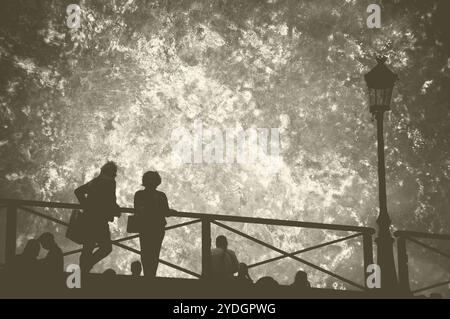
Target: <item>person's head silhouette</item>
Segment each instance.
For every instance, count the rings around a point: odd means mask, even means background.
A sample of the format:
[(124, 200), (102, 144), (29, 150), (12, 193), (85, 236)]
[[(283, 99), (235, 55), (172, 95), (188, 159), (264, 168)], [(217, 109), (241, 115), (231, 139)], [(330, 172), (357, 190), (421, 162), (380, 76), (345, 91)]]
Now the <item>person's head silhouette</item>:
[(49, 233), (50, 232), (46, 232), (42, 234), (38, 239), (43, 248), (47, 250), (51, 249), (51, 248), (56, 246), (56, 243), (53, 234)]
[(294, 281), (294, 285), (298, 287), (310, 287), (310, 285), (307, 278), (307, 274), (305, 271), (301, 270), (300, 270), (296, 273)]
[(142, 266), (141, 262), (137, 261), (133, 261), (131, 264), (131, 274), (136, 277), (141, 275), (142, 270)]
[(219, 248), (226, 250), (228, 246), (228, 242), (226, 237), (222, 235), (219, 235), (216, 239), (216, 247)]
[(256, 286), (261, 289), (263, 290), (270, 291), (270, 289), (273, 289), (279, 286), (279, 284), (274, 278), (269, 276), (266, 276), (261, 278), (256, 282)]
[(30, 239), (25, 246), (24, 250), (23, 251), (23, 256), (29, 259), (37, 259), (37, 258), (39, 255), (41, 246), (40, 245), (38, 240), (34, 239)]
[(156, 189), (161, 183), (161, 178), (158, 172), (154, 171), (147, 171), (147, 172), (143, 174), (142, 180), (142, 184), (145, 188), (150, 189)]
[(117, 174), (117, 170), (118, 170), (116, 163), (112, 161), (109, 161), (101, 167), (101, 175), (107, 176), (111, 178), (115, 178)]

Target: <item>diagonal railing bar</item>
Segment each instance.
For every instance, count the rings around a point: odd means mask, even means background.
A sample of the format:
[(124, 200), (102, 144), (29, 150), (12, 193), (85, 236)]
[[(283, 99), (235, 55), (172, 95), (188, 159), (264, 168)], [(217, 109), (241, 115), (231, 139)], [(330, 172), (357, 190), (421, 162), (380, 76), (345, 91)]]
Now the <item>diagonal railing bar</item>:
[[(113, 240), (110, 242), (113, 244), (129, 240), (134, 239), (140, 236), (138, 235), (131, 235), (133, 236), (128, 236), (126, 237)], [(77, 249), (63, 253), (64, 256), (66, 256), (78, 253), (82, 251), (81, 247), (80, 249)], [(95, 248), (99, 247), (98, 246), (96, 243)]]
[[(177, 270), (184, 272), (192, 276), (200, 278), (201, 276), (198, 274), (189, 270), (171, 263), (161, 259), (159, 259), (159, 262)], [(138, 250), (122, 244), (116, 242), (116, 243), (113, 244), (115, 245), (122, 248), (137, 254), (141, 255), (141, 252)]]
[(114, 245), (124, 249), (140, 255), (140, 251), (136, 249), (120, 243), (116, 242), (115, 243), (111, 243)]
[(286, 258), (317, 249), (330, 245), (331, 245), (348, 240), (354, 238), (358, 237), (362, 235), (363, 234), (359, 233), (357, 234), (353, 234), (353, 235), (342, 238), (324, 243), (296, 251), (284, 256), (279, 256), (262, 261), (249, 265), (248, 264), (248, 268), (251, 268), (263, 265), (268, 263)]
[(197, 278), (201, 278), (201, 275), (189, 270), (179, 266), (166, 261), (161, 259), (159, 259), (159, 261), (160, 263), (175, 269), (188, 274), (192, 276)]
[[(201, 275), (171, 263), (161, 259), (159, 259), (159, 262), (166, 265), (167, 266), (183, 272), (195, 277), (199, 278), (202, 276)], [(130, 247), (119, 243), (117, 242), (111, 242), (115, 245), (119, 247), (139, 255), (141, 254), (139, 250)], [(65, 256), (72, 254), (78, 253), (82, 251), (82, 249), (78, 249), (76, 250), (70, 251), (63, 254)], [(120, 239), (123, 240), (125, 239)]]
[[(325, 269), (296, 256), (286, 256), (304, 264), (310, 267), (327, 274), (344, 282), (358, 288), (362, 290), (368, 290), (363, 286), (359, 285), (359, 284)], [(286, 252), (262, 241), (249, 235), (242, 232), (231, 227), (216, 221), (211, 221), (211, 223), (228, 230), (248, 239), (273, 250), (283, 255), (290, 255)]]
[[(36, 211), (26, 207), (19, 206), (18, 209), (21, 209), (30, 213), (59, 224), (68, 227), (68, 223), (62, 221), (55, 218)], [(167, 230), (165, 231), (177, 228), (182, 227), (201, 222), (201, 219), (197, 219), (174, 225), (168, 226), (164, 229)], [(127, 239), (123, 239), (125, 240), (132, 239), (139, 237), (139, 235), (133, 235), (135, 236), (131, 236)]]
[[(52, 221), (56, 222), (61, 225), (68, 226), (68, 225), (52, 217), (50, 217), (46, 215), (24, 207), (18, 207), (32, 214), (37, 215), (43, 218), (49, 219)], [(166, 227), (166, 230), (169, 230), (189, 225), (200, 222), (202, 220), (199, 219), (195, 220)], [(121, 242), (134, 239), (139, 237), (139, 235), (131, 235), (133, 236), (128, 236), (123, 238), (117, 239), (112, 241), (112, 244), (120, 243)], [(83, 250), (81, 249), (77, 249), (63, 253), (63, 256), (66, 256), (74, 254), (79, 253)], [(132, 251), (136, 253), (138, 252), (134, 251)]]
[[(68, 223), (62, 221), (55, 218), (36, 211), (26, 207), (19, 206), (18, 209), (21, 209), (27, 212), (32, 214), (59, 224), (68, 227)], [(174, 225), (169, 226), (165, 228), (166, 231), (169, 230), (201, 222), (199, 218), (194, 220)], [(116, 242), (124, 241), (133, 239), (139, 237), (139, 235), (133, 235), (118, 240), (114, 240), (113, 243)]]
[(50, 216), (44, 214), (33, 210), (29, 208), (21, 206), (19, 206), (18, 209), (20, 209), (32, 214), (49, 220), (56, 223), (67, 227), (68, 225), (68, 223), (62, 221)]
[(421, 241), (415, 239), (410, 237), (406, 237), (406, 239), (410, 240), (412, 242), (436, 253), (440, 255), (450, 259), (450, 255), (441, 251), (438, 249), (434, 247), (421, 242)]
[(139, 235), (137, 234), (135, 235), (133, 235), (121, 238), (116, 239), (111, 241), (112, 243), (116, 243), (125, 241), (134, 239), (139, 237)]
[(414, 294), (428, 290), (443, 286), (449, 284), (450, 284), (450, 281), (447, 281), (445, 282), (432, 285), (422, 288), (412, 291), (413, 295)]
[(409, 283), (410, 279), (409, 278), (408, 255), (406, 245), (406, 241), (408, 240), (413, 243), (439, 255), (445, 258), (450, 259), (450, 254), (442, 251), (434, 246), (427, 244), (420, 240), (424, 239), (446, 241), (450, 241), (450, 234), (444, 234), (426, 233), (414, 231), (397, 231), (393, 233), (397, 237), (398, 247), (398, 264), (399, 274), (402, 278), (402, 285), (414, 294), (424, 291), (428, 290), (448, 284), (450, 281), (442, 283), (434, 284), (430, 286), (418, 289), (411, 291)]
[[(38, 216), (49, 220), (59, 224), (67, 227), (68, 223), (63, 222), (55, 218), (36, 211), (26, 207), (19, 206), (18, 209), (21, 209), (27, 211), (27, 212)], [(174, 225), (168, 226), (164, 229), (167, 230), (165, 231), (177, 228), (182, 227), (201, 222), (201, 219), (197, 219)], [(134, 238), (128, 238), (131, 239), (138, 237), (140, 235), (134, 235), (136, 236), (129, 236)]]
[(174, 225), (168, 226), (164, 229), (167, 230), (165, 231), (177, 228), (186, 226), (197, 223), (201, 222), (201, 219), (197, 219), (190, 221)]

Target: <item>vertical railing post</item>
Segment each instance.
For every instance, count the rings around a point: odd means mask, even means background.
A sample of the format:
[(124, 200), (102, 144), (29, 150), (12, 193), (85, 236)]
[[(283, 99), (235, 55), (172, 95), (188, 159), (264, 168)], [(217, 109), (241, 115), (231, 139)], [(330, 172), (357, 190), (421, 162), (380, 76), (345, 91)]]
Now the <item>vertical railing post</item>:
[(402, 292), (409, 293), (410, 291), (409, 280), (408, 257), (406, 245), (406, 238), (402, 236), (401, 236), (397, 239), (398, 261), (398, 269), (399, 285)]
[(210, 278), (211, 272), (211, 223), (209, 219), (205, 218), (206, 219), (202, 219), (202, 279), (206, 279)]
[(364, 279), (365, 279), (364, 283), (366, 287), (367, 281), (367, 277), (371, 274), (367, 272), (368, 266), (374, 263), (373, 252), (373, 241), (372, 234), (367, 232), (363, 233), (363, 246), (364, 266)]
[(16, 249), (17, 217), (17, 206), (8, 206), (6, 216), (6, 227), (5, 250), (5, 265), (8, 266), (12, 263), (15, 257), (16, 253)]

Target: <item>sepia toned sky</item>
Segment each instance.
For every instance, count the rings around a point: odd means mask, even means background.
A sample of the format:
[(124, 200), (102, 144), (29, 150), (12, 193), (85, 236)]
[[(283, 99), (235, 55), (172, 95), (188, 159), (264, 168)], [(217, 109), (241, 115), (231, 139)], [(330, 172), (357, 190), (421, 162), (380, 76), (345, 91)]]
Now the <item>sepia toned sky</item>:
[[(271, 218), (376, 227), (377, 208), (376, 129), (368, 111), (363, 77), (376, 63), (376, 54), (386, 54), (389, 66), (401, 78), (394, 91), (392, 110), (385, 119), (388, 206), (394, 229), (450, 234), (449, 195), (450, 137), (450, 49), (446, 1), (379, 1), (382, 11), (382, 29), (369, 29), (366, 24), (368, 1), (224, 0), (111, 1), (79, 1), (81, 12), (80, 29), (70, 29), (66, 23), (68, 1), (4, 1), (0, 13), (0, 197), (75, 202), (73, 189), (98, 174), (99, 168), (107, 159), (118, 162), (117, 195), (119, 204), (131, 208), (135, 191), (139, 190), (141, 175), (147, 170), (159, 170), (163, 180), (160, 189), (166, 193), (171, 207), (180, 211)], [(172, 131), (183, 128), (193, 133), (195, 120), (224, 132), (228, 127), (257, 128), (278, 128), (280, 136), (280, 159), (245, 163), (210, 164), (206, 163), (182, 164), (173, 159)], [(361, 241), (356, 239), (303, 254), (302, 258), (362, 284), (363, 277)], [(347, 234), (325, 231), (249, 225), (231, 225), (286, 251), (293, 251), (338, 238)], [(160, 258), (200, 273), (201, 266), (200, 230), (197, 225), (167, 232)], [(450, 278), (450, 262), (411, 244), (408, 248), (412, 286), (421, 287)], [(268, 274), (287, 284), (300, 267), (307, 271), (313, 286), (347, 288), (342, 282), (293, 261), (283, 260), (251, 270), (254, 279)], [(43, 220), (20, 214), (19, 252), (26, 240), (44, 231), (55, 231), (60, 245), (67, 249), (77, 247), (64, 238), (64, 229)], [(249, 264), (278, 255), (221, 229), (213, 229), (213, 236), (225, 233), (240, 260)], [(112, 268), (125, 274), (135, 255), (117, 248), (96, 270)], [(126, 216), (111, 225), (114, 239), (125, 234)], [(185, 276), (174, 270), (160, 265), (158, 275)], [(49, 214), (68, 221), (69, 211), (51, 210)], [(449, 249), (449, 243), (432, 242), (433, 246)], [(77, 262), (76, 257), (67, 258), (66, 263)], [(449, 294), (445, 286), (439, 292)], [(170, 223), (182, 222), (171, 217)]]

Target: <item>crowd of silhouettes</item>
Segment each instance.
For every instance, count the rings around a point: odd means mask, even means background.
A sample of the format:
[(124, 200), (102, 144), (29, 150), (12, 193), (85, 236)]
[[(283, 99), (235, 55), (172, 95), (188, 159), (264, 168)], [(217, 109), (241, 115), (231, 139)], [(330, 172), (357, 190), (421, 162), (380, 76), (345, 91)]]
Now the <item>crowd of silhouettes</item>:
[[(44, 233), (36, 239), (29, 239), (25, 246), (22, 254), (16, 256), (16, 260), (13, 266), (13, 273), (20, 277), (21, 281), (25, 281), (29, 283), (36, 283), (36, 277), (41, 284), (45, 280), (46, 288), (55, 287), (53, 288), (62, 287), (64, 270), (63, 253), (51, 233)], [(254, 282), (249, 274), (248, 267), (245, 263), (239, 263), (236, 255), (234, 251), (228, 248), (228, 241), (225, 236), (221, 235), (216, 238), (216, 248), (211, 250), (212, 281), (223, 279), (229, 284), (247, 288), (254, 287), (260, 291), (272, 291), (281, 285), (273, 278), (269, 276), (265, 276)], [(311, 287), (308, 281), (306, 272), (301, 270), (296, 273), (294, 281), (290, 286), (293, 292), (304, 292)], [(135, 278), (141, 277), (143, 269), (143, 264), (138, 260), (134, 260), (130, 265), (129, 275)], [(117, 273), (114, 269), (108, 268), (102, 272), (103, 277), (109, 280), (115, 277)], [(43, 258), (39, 258), (41, 249), (48, 251)], [(153, 267), (150, 276), (154, 277), (154, 271)]]
[[(29, 239), (26, 243), (22, 253), (16, 256), (14, 262), (7, 267), (7, 272), (15, 282), (24, 284), (28, 286), (37, 285), (44, 282), (46, 288), (55, 288), (61, 286), (64, 272), (64, 263), (63, 254), (61, 249), (56, 242), (53, 234), (47, 232), (44, 233), (36, 239)], [(44, 258), (39, 258), (42, 249), (46, 252)]]
[[(77, 223), (78, 230), (72, 224), (73, 213), (69, 227), (72, 233), (78, 235), (73, 237), (66, 234), (67, 238), (83, 245), (79, 263), (82, 275), (89, 273), (95, 265), (110, 254), (112, 250), (111, 233), (108, 225), (116, 217), (120, 217), (120, 208), (116, 201), (116, 179), (118, 168), (114, 162), (108, 162), (101, 167), (99, 175), (75, 190), (75, 194), (83, 210), (82, 216), (82, 223)], [(138, 229), (141, 252), (141, 260), (134, 260), (130, 265), (130, 275), (134, 278), (139, 278), (143, 273), (144, 279), (152, 279), (156, 277), (159, 260), (159, 256), (165, 234), (166, 218), (170, 211), (166, 194), (156, 189), (162, 182), (159, 172), (149, 171), (142, 175), (142, 185), (144, 189), (137, 191), (134, 196), (134, 218)], [(64, 277), (64, 255), (51, 233), (45, 232), (36, 239), (29, 239), (26, 243), (22, 253), (17, 256), (12, 264), (7, 265), (6, 270), (16, 281), (28, 284), (45, 283), (45, 288), (58, 287), (63, 287)], [(218, 282), (236, 284), (242, 287), (254, 287), (261, 291), (272, 291), (281, 285), (271, 276), (265, 276), (254, 282), (249, 274), (249, 268), (245, 263), (239, 262), (236, 253), (228, 247), (228, 241), (225, 236), (221, 235), (216, 237), (215, 248), (211, 249), (211, 274), (208, 278), (213, 282)], [(307, 274), (304, 270), (299, 270), (289, 288), (292, 292), (299, 293), (307, 292), (311, 288)], [(116, 278), (116, 270), (109, 268), (103, 272), (103, 278)], [(441, 298), (441, 294), (433, 293), (430, 298)], [(40, 258), (41, 249), (46, 251), (45, 257)]]

